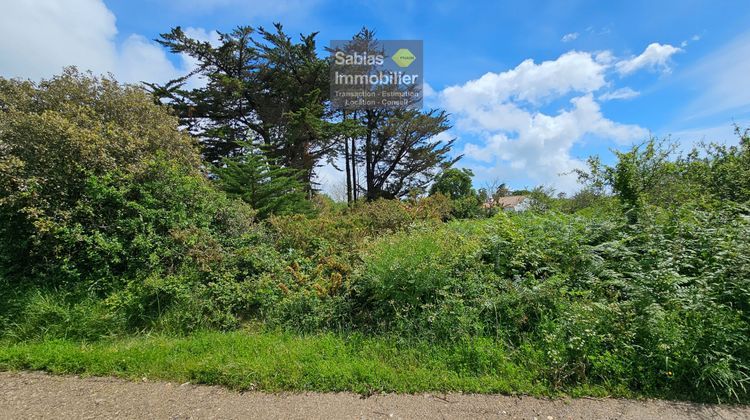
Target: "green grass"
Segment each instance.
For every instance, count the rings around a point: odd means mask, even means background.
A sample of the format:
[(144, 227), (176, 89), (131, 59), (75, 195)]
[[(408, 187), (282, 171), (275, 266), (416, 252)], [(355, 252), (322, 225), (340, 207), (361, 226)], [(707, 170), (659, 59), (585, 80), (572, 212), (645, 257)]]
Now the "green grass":
[[(435, 391), (458, 391), (480, 393), (551, 395), (548, 386), (536, 382), (528, 370), (511, 361), (500, 346), (487, 339), (452, 345), (435, 346), (428, 343), (395, 344), (394, 340), (345, 337), (328, 334), (302, 336), (272, 332), (251, 333), (245, 332), (218, 333), (207, 332), (181, 338), (167, 337), (141, 337), (84, 344), (67, 341), (50, 341), (0, 344), (0, 370), (40, 370), (60, 374), (78, 374), (86, 376), (113, 376), (135, 379), (146, 378), (173, 381), (223, 385), (236, 390), (293, 391), (351, 391), (364, 394), (382, 391), (408, 393)], [(601, 395), (605, 391), (597, 389), (584, 389), (581, 393)]]

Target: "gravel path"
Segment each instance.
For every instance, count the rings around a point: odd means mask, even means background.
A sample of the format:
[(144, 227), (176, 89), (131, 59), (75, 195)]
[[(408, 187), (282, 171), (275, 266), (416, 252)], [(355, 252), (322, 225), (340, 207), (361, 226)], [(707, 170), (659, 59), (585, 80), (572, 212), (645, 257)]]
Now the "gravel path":
[(658, 401), (638, 401), (607, 399), (550, 400), (527, 397), (452, 394), (442, 395), (377, 395), (366, 398), (347, 393), (268, 394), (259, 392), (237, 393), (219, 387), (146, 381), (134, 382), (110, 378), (82, 378), (66, 376), (53, 376), (40, 373), (16, 373), (0, 372), (0, 419), (50, 418), (133, 418), (142, 419), (235, 418), (282, 419), (341, 418), (465, 418), (586, 419), (613, 419), (617, 418), (650, 419), (692, 418), (701, 419), (750, 419), (750, 407), (704, 405)]

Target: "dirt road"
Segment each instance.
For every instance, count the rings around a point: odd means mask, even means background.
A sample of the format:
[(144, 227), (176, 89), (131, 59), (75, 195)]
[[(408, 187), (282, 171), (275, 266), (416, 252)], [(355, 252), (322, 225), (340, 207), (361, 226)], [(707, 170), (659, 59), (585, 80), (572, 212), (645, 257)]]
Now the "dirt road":
[(4, 373), (0, 374), (0, 419), (50, 418), (132, 418), (143, 419), (234, 418), (283, 419), (340, 418), (465, 418), (584, 419), (613, 419), (618, 418), (649, 419), (693, 418), (700, 419), (750, 419), (750, 407), (717, 406), (653, 401), (637, 401), (606, 399), (547, 400), (535, 398), (486, 395), (378, 395), (365, 398), (353, 394), (343, 393), (266, 394), (257, 392), (237, 393), (218, 387), (160, 382), (132, 382), (110, 378), (84, 378), (53, 376), (40, 373)]

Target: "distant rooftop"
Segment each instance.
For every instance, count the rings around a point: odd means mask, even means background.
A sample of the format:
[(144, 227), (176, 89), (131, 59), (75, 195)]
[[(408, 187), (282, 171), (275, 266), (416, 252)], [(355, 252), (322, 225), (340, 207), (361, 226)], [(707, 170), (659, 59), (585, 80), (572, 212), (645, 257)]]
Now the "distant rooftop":
[(508, 208), (515, 207), (526, 199), (527, 199), (527, 196), (519, 195), (515, 195), (511, 196), (499, 197), (494, 200), (494, 204), (502, 208)]

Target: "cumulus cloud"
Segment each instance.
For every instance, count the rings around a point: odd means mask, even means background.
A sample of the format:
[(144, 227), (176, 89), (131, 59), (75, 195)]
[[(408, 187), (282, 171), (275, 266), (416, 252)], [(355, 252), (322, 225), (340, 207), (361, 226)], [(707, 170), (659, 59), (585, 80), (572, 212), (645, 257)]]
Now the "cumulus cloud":
[(64, 2), (57, 2), (41, 0), (29, 0), (14, 2), (5, 2), (0, 17), (0, 74), (7, 77), (19, 77), (36, 79), (57, 73), (66, 65), (77, 64), (84, 68), (99, 72), (112, 71), (117, 58), (117, 52), (113, 40), (117, 33), (114, 16), (101, 1), (85, 0), (71, 0)]
[[(608, 85), (606, 75), (610, 68), (609, 60), (601, 59), (601, 53), (569, 52), (555, 59), (537, 64), (530, 60), (526, 60), (513, 69), (499, 73), (487, 73), (478, 79), (447, 88), (440, 92), (441, 103), (456, 118), (456, 130), (472, 131), (480, 139), (464, 145), (462, 153), (476, 164), (470, 164), (480, 180), (502, 179), (517, 185), (523, 182), (552, 186), (562, 191), (572, 192), (576, 187), (576, 180), (571, 171), (583, 167), (584, 163), (570, 154), (573, 147), (590, 137), (624, 143), (646, 136), (647, 131), (638, 126), (617, 123), (605, 117), (594, 97), (595, 92)], [(541, 112), (544, 106), (567, 97), (567, 105), (555, 112)]]
[(561, 39), (561, 41), (565, 43), (573, 41), (579, 37), (579, 33), (577, 32), (573, 32), (571, 33), (565, 34)]
[[(112, 73), (121, 81), (137, 83), (142, 81), (161, 82), (186, 74), (196, 64), (185, 56), (181, 56), (176, 63), (169, 59), (164, 49), (154, 42), (138, 34), (129, 35), (120, 45), (116, 41), (117, 30), (115, 17), (101, 0), (68, 0), (64, 3), (42, 0), (28, 0), (4, 5), (0, 18), (0, 64), (0, 76), (26, 78), (37, 80), (60, 73), (63, 67), (71, 65), (98, 73)], [(185, 33), (196, 38), (216, 42), (218, 34), (199, 28), (188, 28)]]
[(172, 79), (181, 76), (182, 72), (174, 66), (172, 62), (166, 56), (163, 49), (142, 36), (134, 34), (128, 37), (121, 45), (117, 56), (117, 61), (113, 63), (114, 67), (110, 71), (114, 73), (120, 80), (132, 82), (138, 82), (145, 81), (149, 82), (158, 80), (160, 81)]
[(644, 68), (648, 69), (661, 71), (667, 73), (671, 71), (670, 60), (673, 55), (683, 50), (668, 44), (652, 43), (646, 47), (643, 53), (637, 56), (617, 62), (615, 66), (619, 73), (623, 75), (627, 75)]
[(500, 73), (489, 72), (478, 79), (470, 81), (461, 86), (446, 87), (442, 94), (449, 108), (460, 109), (468, 107), (473, 108), (489, 103), (502, 103), (511, 100), (525, 101), (531, 103), (541, 103), (550, 98), (558, 97), (573, 91), (590, 92), (601, 88), (605, 83), (605, 74), (606, 66), (598, 62), (588, 53), (572, 51), (565, 54), (553, 61), (547, 61), (537, 64), (531, 59), (525, 60), (514, 69)]
[(582, 161), (571, 156), (571, 149), (587, 135), (613, 140), (622, 143), (644, 137), (648, 132), (638, 126), (621, 124), (608, 119), (603, 116), (599, 105), (590, 94), (571, 99), (572, 108), (561, 111), (555, 115), (549, 115), (539, 112), (525, 112), (525, 122), (523, 126), (489, 132), (483, 145), (471, 143), (466, 145), (463, 152), (467, 157), (486, 163), (493, 163), (489, 167), (480, 165), (479, 173), (501, 177), (515, 183), (530, 180), (535, 183), (554, 187), (562, 191), (570, 192), (576, 189), (576, 177), (570, 172), (585, 167)]
[(598, 97), (599, 101), (620, 100), (624, 100), (631, 99), (640, 95), (640, 92), (634, 90), (628, 87), (623, 87), (625, 88), (620, 88), (613, 91), (606, 92)]

